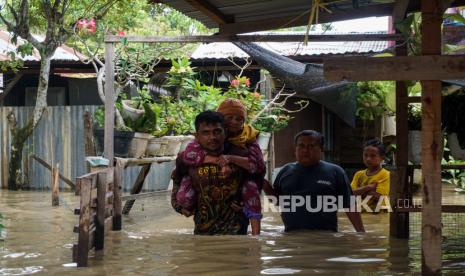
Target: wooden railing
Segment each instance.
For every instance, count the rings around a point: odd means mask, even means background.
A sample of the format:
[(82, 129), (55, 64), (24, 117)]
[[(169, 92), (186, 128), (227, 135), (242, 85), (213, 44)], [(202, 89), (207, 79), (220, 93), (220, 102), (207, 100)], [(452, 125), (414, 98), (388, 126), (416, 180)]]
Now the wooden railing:
[(74, 227), (74, 232), (78, 234), (78, 243), (73, 245), (73, 261), (76, 262), (78, 267), (87, 267), (89, 251), (95, 249), (96, 251), (103, 250), (104, 246), (104, 238), (106, 233), (114, 227), (112, 225), (114, 213), (114, 168), (107, 168), (99, 171), (90, 173), (77, 178), (76, 185), (76, 195), (80, 195), (80, 208), (75, 210), (75, 214), (79, 216), (79, 224)]

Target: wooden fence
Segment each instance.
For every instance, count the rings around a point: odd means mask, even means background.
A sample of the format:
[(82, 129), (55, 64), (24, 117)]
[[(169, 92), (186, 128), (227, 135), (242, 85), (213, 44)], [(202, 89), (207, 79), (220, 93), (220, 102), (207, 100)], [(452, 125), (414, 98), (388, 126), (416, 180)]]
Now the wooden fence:
[[(52, 165), (60, 163), (60, 174), (69, 179), (75, 179), (79, 176), (87, 173), (85, 162), (84, 117), (86, 111), (93, 113), (99, 106), (48, 106), (32, 136), (28, 139), (24, 151), (22, 169), (25, 175), (26, 188), (35, 189), (50, 189), (51, 175), (49, 170), (31, 158), (32, 153)], [(14, 113), (20, 127), (32, 115), (33, 107), (0, 107), (0, 174), (1, 188), (7, 188), (8, 166), (11, 138), (10, 130), (6, 118), (10, 111)], [(170, 173), (174, 167), (174, 161), (154, 166), (147, 177), (144, 191), (153, 191), (166, 189), (169, 182)], [(124, 175), (122, 186), (124, 190), (130, 190), (140, 171), (139, 167), (127, 168)], [(60, 189), (70, 187), (64, 183), (60, 182)]]
[(80, 208), (75, 210), (75, 214), (79, 214), (79, 224), (74, 227), (73, 231), (78, 234), (78, 243), (73, 245), (73, 261), (76, 262), (78, 267), (83, 267), (87, 266), (89, 251), (93, 249), (99, 251), (104, 249), (105, 234), (109, 231), (113, 229), (113, 219), (116, 213), (120, 213), (121, 209), (116, 202), (121, 200), (115, 199), (115, 191), (120, 191), (115, 187), (114, 174), (114, 168), (108, 168), (100, 171), (87, 174), (77, 178), (76, 185), (76, 195), (80, 195)]

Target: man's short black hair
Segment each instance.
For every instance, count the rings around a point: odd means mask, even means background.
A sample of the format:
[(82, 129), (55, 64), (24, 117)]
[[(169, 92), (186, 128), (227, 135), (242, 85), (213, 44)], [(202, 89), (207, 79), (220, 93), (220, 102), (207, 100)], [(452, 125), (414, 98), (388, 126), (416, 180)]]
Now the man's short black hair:
[(295, 135), (294, 140), (294, 145), (297, 145), (298, 138), (302, 136), (308, 136), (317, 138), (320, 146), (323, 150), (324, 144), (324, 137), (320, 132), (313, 130), (303, 130)]
[(220, 123), (222, 128), (224, 128), (224, 118), (223, 114), (220, 113), (215, 111), (208, 110), (200, 113), (196, 116), (195, 121), (195, 127), (196, 131), (198, 131), (201, 123), (210, 124), (215, 124)]
[(375, 138), (373, 139), (367, 140), (364, 144), (363, 148), (370, 146), (374, 147), (378, 149), (378, 153), (382, 156), (384, 157), (386, 154), (386, 150), (384, 145), (379, 139)]

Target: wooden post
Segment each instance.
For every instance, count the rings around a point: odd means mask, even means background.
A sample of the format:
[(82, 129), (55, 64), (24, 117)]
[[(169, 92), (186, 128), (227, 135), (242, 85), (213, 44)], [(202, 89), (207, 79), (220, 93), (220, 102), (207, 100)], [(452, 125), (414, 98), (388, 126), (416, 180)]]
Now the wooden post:
[[(271, 133), (270, 142), (269, 141), (268, 152), (268, 158), (266, 162), (267, 168), (267, 177), (269, 182), (272, 183), (273, 171), (275, 167), (275, 163), (274, 144), (274, 133)], [(272, 91), (272, 82), (271, 78), (272, 78), (270, 74), (266, 74), (262, 69), (260, 72), (260, 79), (262, 82), (260, 86), (261, 94), (264, 95), (267, 100), (271, 100), (273, 98)]]
[[(147, 164), (143, 165), (133, 186), (130, 193), (133, 194), (139, 194), (142, 189), (145, 179), (149, 172), (151, 167), (151, 162)], [(135, 199), (133, 199), (131, 200), (126, 201), (125, 205), (122, 211), (122, 214), (128, 215), (135, 201)]]
[[(422, 241), (422, 275), (441, 275), (442, 253), (441, 247), (442, 241), (441, 216), (441, 200), (442, 196), (441, 189), (441, 170), (442, 148), (443, 141), (441, 129), (441, 81), (437, 80), (430, 80), (426, 81), (422, 81), (422, 172), (423, 178)], [(422, 24), (422, 55), (441, 55), (441, 32), (442, 16), (443, 12), (442, 7), (442, 1), (438, 0), (421, 0)]]
[[(95, 150), (93, 138), (92, 127), (92, 120), (90, 112), (86, 111), (84, 114), (84, 130), (85, 150), (85, 156), (94, 156), (96, 155)], [(90, 172), (90, 164), (86, 161), (87, 172)]]
[(90, 204), (92, 185), (92, 178), (83, 178), (79, 180), (80, 182), (80, 209), (79, 228), (79, 232), (77, 254), (77, 267), (85, 267), (87, 266), (89, 246), (89, 239), (90, 217)]
[(104, 156), (110, 161), (109, 165), (110, 167), (114, 166), (113, 162), (114, 156), (114, 116), (115, 112), (114, 110), (115, 106), (114, 79), (114, 57), (115, 59), (114, 44), (112, 43), (105, 43), (105, 112), (104, 145)]
[(107, 192), (106, 186), (107, 182), (107, 173), (105, 172), (98, 173), (97, 186), (97, 214), (95, 223), (96, 227), (95, 232), (95, 250), (102, 250), (104, 247), (105, 223), (106, 194)]
[(114, 171), (114, 179), (113, 183), (114, 183), (113, 191), (114, 195), (113, 206), (114, 210), (113, 219), (113, 231), (118, 231), (122, 229), (122, 191), (123, 173), (125, 166), (123, 159), (116, 158), (116, 165)]
[[(411, 189), (408, 184), (408, 176), (407, 172), (408, 166), (408, 153), (409, 149), (408, 144), (408, 134), (409, 134), (407, 117), (408, 111), (408, 104), (406, 100), (408, 97), (408, 92), (405, 82), (401, 81), (396, 81), (396, 138), (396, 168), (395, 181), (390, 182), (397, 187), (391, 187), (391, 194), (394, 198), (393, 203), (394, 203), (393, 207), (397, 205), (398, 200), (410, 199), (412, 198)], [(398, 238), (409, 239), (409, 213), (397, 213), (394, 208), (394, 212), (391, 213), (390, 224), (390, 235)], [(396, 56), (407, 56), (407, 50), (406, 46), (398, 46), (396, 49)]]
[(54, 168), (53, 166), (52, 173), (52, 181), (51, 185), (52, 189), (52, 206), (59, 206), (59, 187), (58, 183), (59, 177), (59, 165), (58, 162)]

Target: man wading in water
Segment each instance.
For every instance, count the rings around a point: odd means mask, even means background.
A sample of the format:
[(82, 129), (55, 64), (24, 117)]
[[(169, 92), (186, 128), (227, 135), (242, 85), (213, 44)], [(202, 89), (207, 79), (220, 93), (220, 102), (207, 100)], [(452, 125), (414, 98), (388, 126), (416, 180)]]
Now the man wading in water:
[[(241, 185), (246, 175), (246, 171), (233, 164), (221, 166), (215, 163), (205, 163), (200, 166), (188, 166), (182, 162), (182, 158), (178, 157), (176, 161), (176, 168), (173, 174), (173, 186), (171, 202), (174, 209), (181, 214), (188, 216), (193, 215), (181, 206), (176, 199), (176, 195), (178, 190), (183, 176), (187, 174), (191, 177), (193, 187), (197, 195), (194, 211), (194, 234), (207, 235), (220, 235), (222, 234), (243, 235), (247, 234), (248, 220), (242, 211), (237, 212), (230, 206), (235, 202), (240, 201), (241, 195)], [(225, 144), (225, 140), (224, 119), (221, 113), (210, 111), (205, 111), (196, 116), (195, 123), (196, 132), (195, 136), (197, 141), (207, 154), (213, 156), (220, 156), (224, 154), (241, 155), (242, 149), (231, 144)]]

